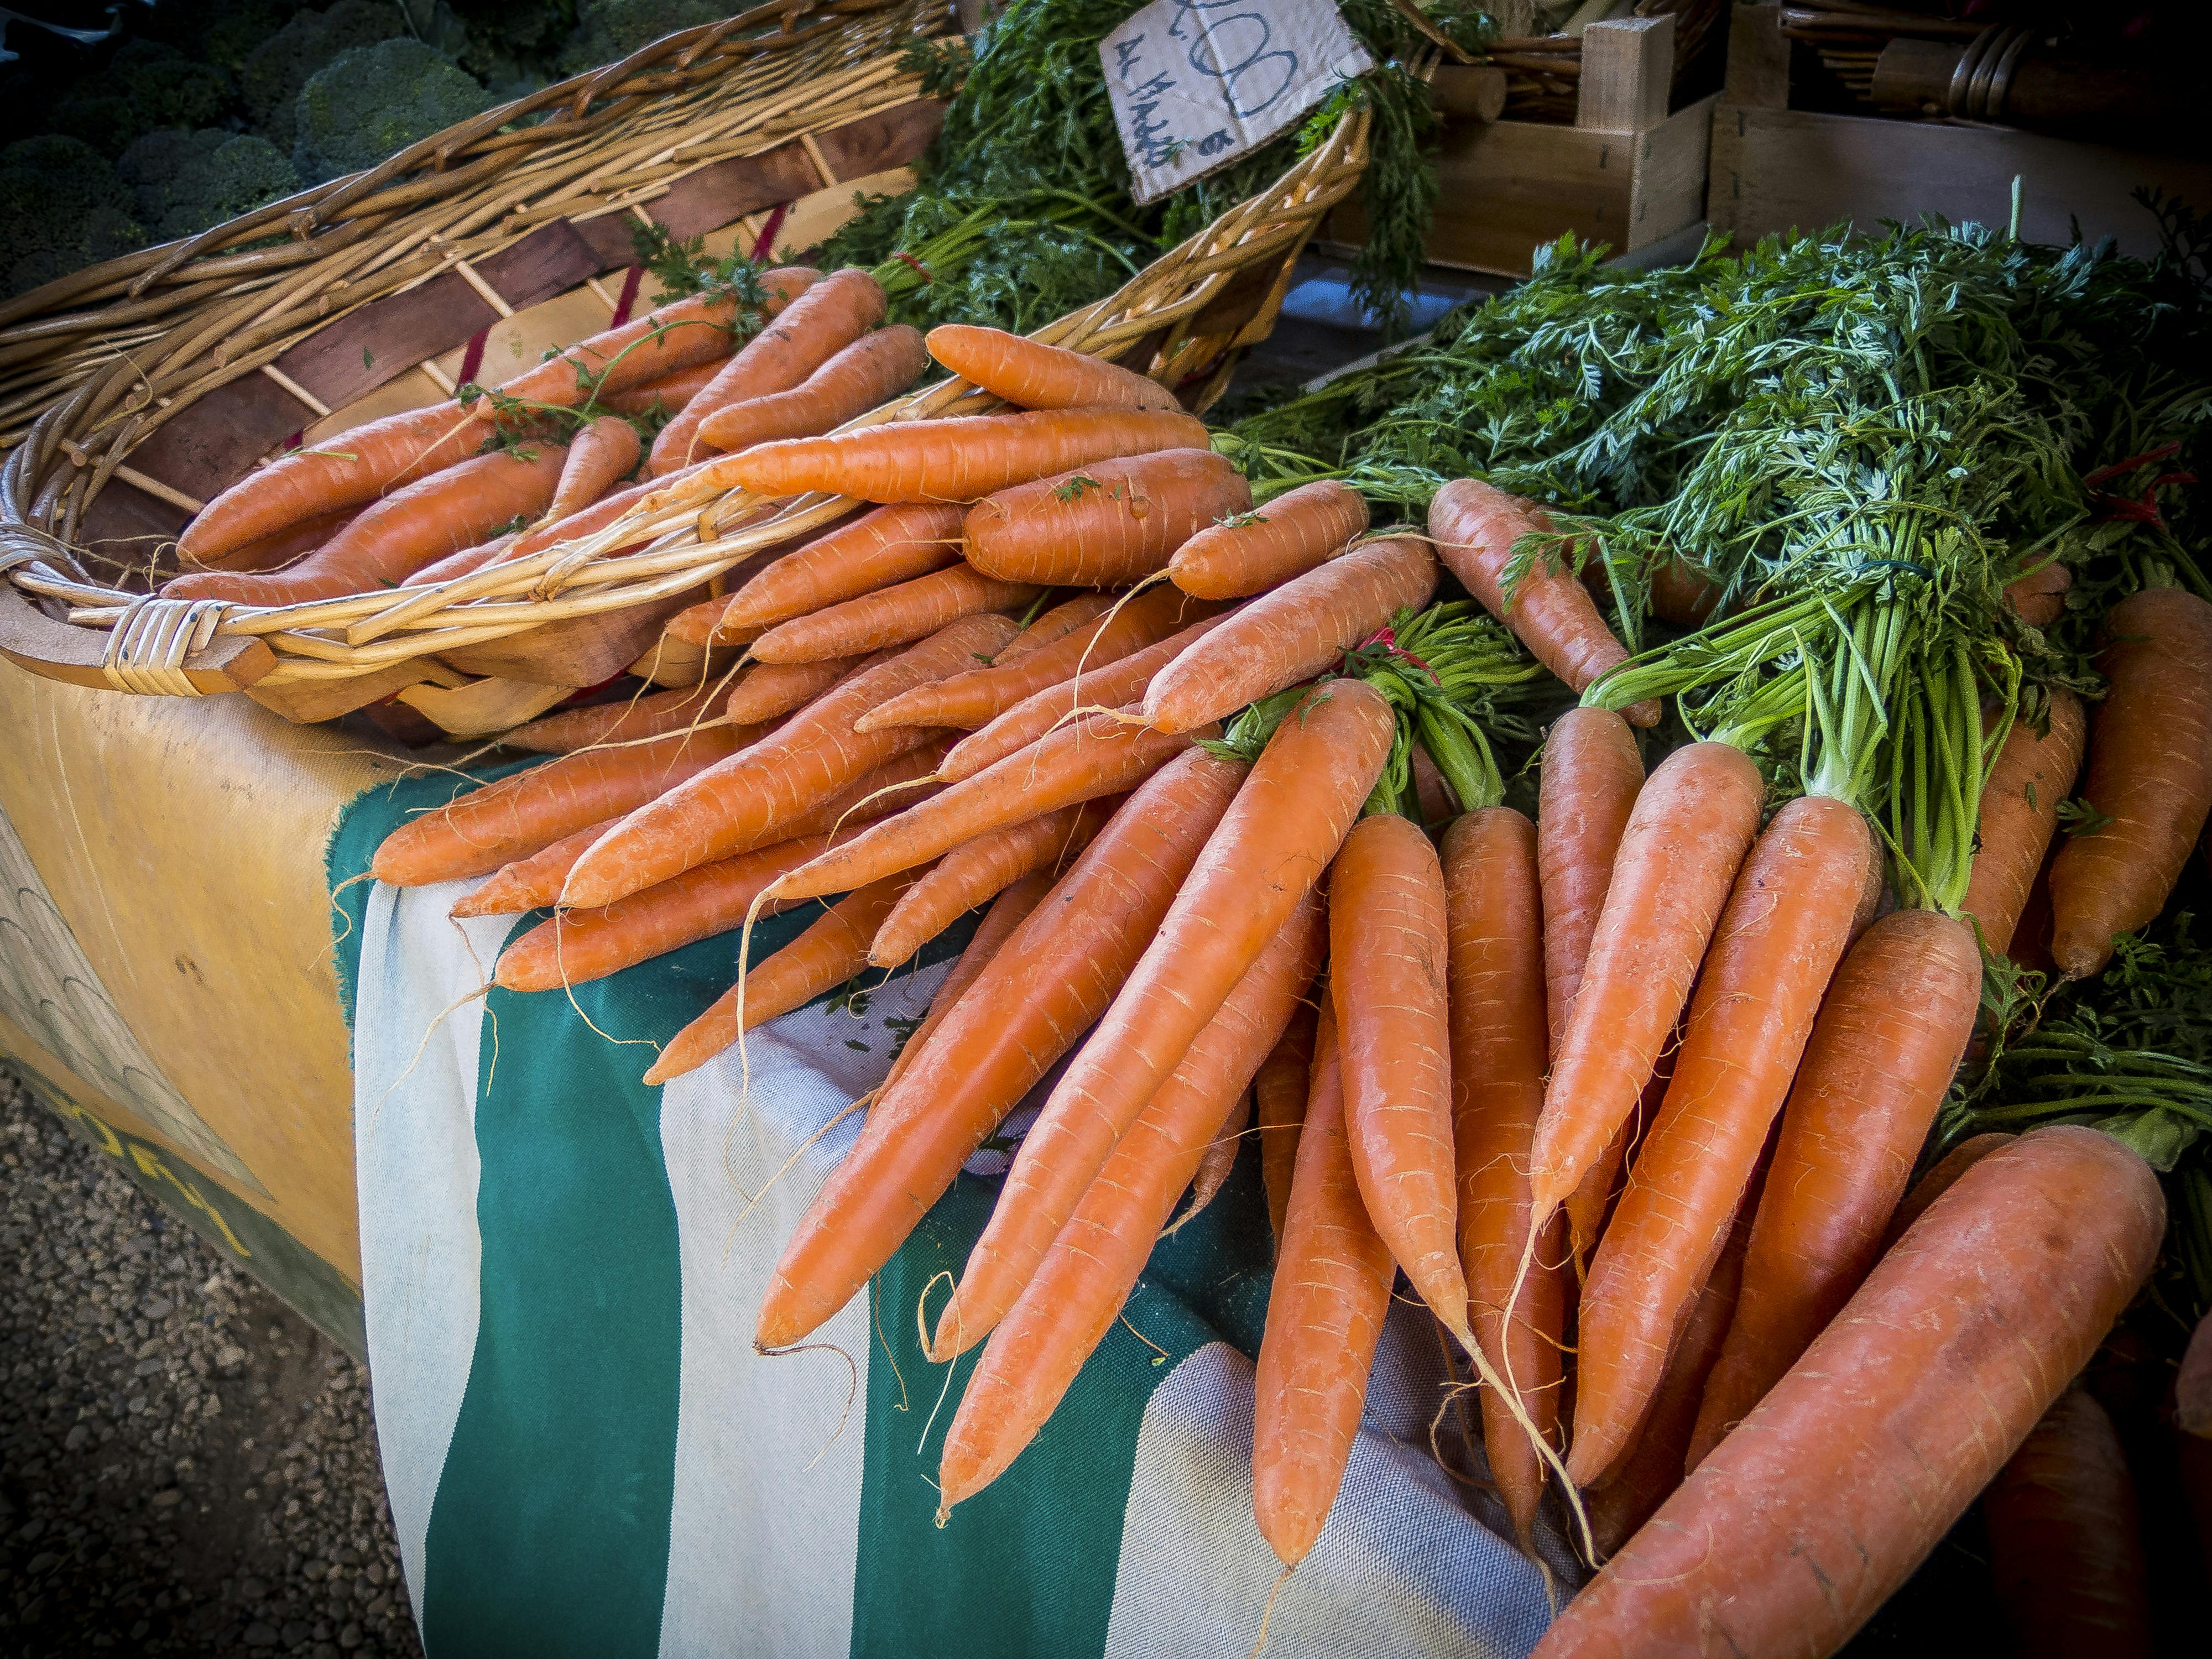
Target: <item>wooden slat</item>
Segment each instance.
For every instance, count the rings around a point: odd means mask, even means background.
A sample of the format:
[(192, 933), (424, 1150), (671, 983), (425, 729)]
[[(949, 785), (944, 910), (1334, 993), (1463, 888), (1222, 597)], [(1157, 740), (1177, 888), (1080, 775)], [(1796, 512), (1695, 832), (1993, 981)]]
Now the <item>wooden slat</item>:
[(306, 428), (312, 418), (300, 403), (264, 375), (251, 374), (214, 390), (169, 420), (132, 453), (130, 463), (137, 469), (190, 495), (207, 500), (245, 474), (261, 458)]

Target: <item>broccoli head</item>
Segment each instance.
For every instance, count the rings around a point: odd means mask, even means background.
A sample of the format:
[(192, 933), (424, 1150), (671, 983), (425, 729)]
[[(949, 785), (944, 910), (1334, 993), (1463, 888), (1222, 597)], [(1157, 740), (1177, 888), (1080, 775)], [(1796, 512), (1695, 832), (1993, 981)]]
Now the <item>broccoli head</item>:
[(217, 129), (191, 131), (167, 130), (148, 134), (124, 152), (116, 169), (131, 193), (137, 217), (157, 242), (190, 236), (299, 189), (301, 180), (290, 161), (263, 138)]
[(420, 41), (393, 40), (347, 52), (311, 76), (301, 91), (295, 113), (295, 164), (302, 179), (313, 184), (377, 165), (398, 150), (491, 107), (494, 100), (476, 81)]
[(0, 252), (8, 293), (21, 294), (88, 264), (131, 252), (144, 245), (145, 234), (132, 215), (131, 195), (106, 159), (85, 142), (62, 135), (27, 138), (0, 149)]
[(83, 141), (111, 156), (118, 155), (141, 135), (157, 129), (208, 127), (228, 119), (235, 103), (229, 74), (216, 65), (193, 62), (165, 44), (134, 39), (123, 44), (104, 67), (70, 88), (52, 104), (46, 124), (52, 131)]
[(292, 153), (298, 138), (295, 119), (300, 94), (308, 80), (343, 52), (410, 34), (406, 21), (398, 8), (382, 0), (338, 0), (325, 11), (301, 11), (247, 56), (240, 76), (243, 100), (251, 125), (284, 153)]
[(673, 33), (725, 18), (738, 9), (726, 0), (579, 0), (579, 26), (561, 54), (561, 67), (565, 73), (578, 73), (623, 59), (641, 46)]
[(220, 66), (235, 75), (241, 72), (247, 57), (301, 9), (301, 0), (155, 0), (125, 9), (133, 37), (159, 41), (194, 59)]

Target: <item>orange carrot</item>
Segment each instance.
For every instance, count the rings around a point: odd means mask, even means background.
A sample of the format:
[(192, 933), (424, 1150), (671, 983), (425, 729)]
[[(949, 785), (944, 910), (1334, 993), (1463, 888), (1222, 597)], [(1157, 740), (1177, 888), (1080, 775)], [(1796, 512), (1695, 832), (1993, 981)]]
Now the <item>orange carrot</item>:
[(776, 318), (742, 346), (715, 376), (661, 432), (654, 442), (648, 470), (658, 477), (696, 460), (703, 421), (732, 405), (798, 387), (816, 370), (883, 319), (888, 304), (882, 288), (865, 271), (846, 268), (815, 282), (790, 301)]
[(398, 827), (380, 845), (371, 866), (378, 879), (395, 886), (416, 886), (486, 874), (592, 824), (625, 812), (744, 748), (744, 734), (726, 727), (675, 734), (634, 746), (597, 750), (566, 756), (491, 783)]
[(1207, 447), (1208, 435), (1201, 421), (1181, 412), (1109, 409), (1084, 409), (894, 422), (830, 436), (781, 441), (716, 464), (716, 481), (769, 496), (787, 496), (815, 490), (884, 502), (973, 501), (1017, 484), (1111, 458), (1179, 447)]
[(453, 906), (448, 915), (456, 919), (498, 915), (520, 915), (553, 901), (577, 858), (615, 821), (611, 819), (594, 823), (551, 843), (547, 847), (502, 866)]
[(927, 1014), (903, 1043), (878, 1093), (884, 1094), (920, 1054), (965, 992), (993, 962), (1000, 951), (1055, 886), (1054, 872), (1040, 869), (1022, 877), (997, 896), (951, 969), (932, 998)]
[(1281, 1039), (1262, 1064), (1255, 1079), (1255, 1112), (1263, 1181), (1269, 1212), (1272, 1237), (1279, 1243), (1283, 1237), (1302, 1126), (1307, 1109), (1307, 1095), (1314, 1052), (1316, 1015), (1312, 1006), (1302, 1006), (1291, 1020)]
[(1143, 708), (1146, 720), (1162, 731), (1186, 731), (1320, 673), (1389, 623), (1401, 609), (1425, 604), (1437, 584), (1437, 562), (1423, 544), (1407, 538), (1371, 542), (1243, 605), (1231, 620), (1157, 673), (1146, 692)]
[(636, 696), (623, 696), (601, 704), (562, 709), (507, 732), (498, 739), (502, 746), (534, 752), (562, 754), (605, 744), (617, 744), (678, 731), (718, 717), (730, 696), (731, 687), (724, 684), (695, 687), (679, 687)]
[(1547, 734), (1542, 759), (1537, 822), (1539, 864), (1541, 878), (1547, 1017), (1554, 1054), (1565, 1034), (1621, 842), (1645, 777), (1634, 736), (1620, 714), (1594, 708), (1576, 708), (1563, 714)]
[(1871, 832), (1857, 809), (1832, 799), (1806, 795), (1785, 804), (1750, 854), (1716, 930), (1666, 1097), (1601, 1243), (1580, 1302), (1579, 1364), (1569, 1474), (1583, 1486), (1608, 1469), (1631, 1443), (1664, 1370), (1666, 1354), (1743, 1196), (1809, 1036), (1822, 995), (1845, 947), (1861, 890)]
[(1684, 1006), (1717, 921), (1759, 824), (1765, 787), (1755, 765), (1725, 744), (1699, 743), (1675, 750), (1651, 774), (1629, 816), (1564, 1039), (1559, 1046), (1532, 1153), (1531, 1184), (1540, 1214), (1565, 1200), (1632, 1112)]
[(877, 509), (827, 532), (765, 568), (729, 599), (714, 634), (715, 643), (738, 636), (741, 630), (763, 629), (942, 568), (957, 561), (960, 510), (953, 507), (902, 505)]
[(848, 895), (785, 947), (753, 963), (744, 977), (744, 1003), (741, 1019), (736, 986), (674, 1036), (642, 1079), (650, 1087), (695, 1071), (736, 1042), (740, 1034), (802, 1006), (847, 981), (864, 968), (866, 942), (914, 876), (902, 873)]
[(1278, 1253), (1255, 1379), (1253, 1504), (1259, 1530), (1286, 1568), (1301, 1562), (1322, 1534), (1360, 1425), (1372, 1361), (1390, 1302), (1394, 1259), (1368, 1216), (1354, 1170), (1334, 1016), (1324, 1001), (1316, 1036), (1311, 1087), (1297, 1149), (1295, 1177)]
[(1844, 959), (1825, 1000), (1790, 1093), (1752, 1234), (1734, 1322), (1707, 1387), (1689, 1455), (1693, 1467), (1756, 1405), (1850, 1298), (1877, 1259), (1882, 1237), (1972, 1032), (1982, 985), (1981, 957), (1968, 926), (1931, 910), (1899, 910), (1873, 926)]
[(635, 427), (617, 415), (604, 415), (593, 419), (573, 435), (557, 489), (541, 523), (547, 526), (570, 517), (599, 500), (618, 483), (635, 471), (643, 451)]
[(1258, 509), (1228, 516), (1199, 531), (1176, 550), (1167, 567), (1174, 584), (1187, 592), (1206, 599), (1226, 599), (1262, 592), (1315, 569), (1341, 551), (1370, 525), (1370, 514), (1364, 497), (1340, 482), (1323, 478), (1275, 497)]
[[(586, 854), (571, 874), (562, 902), (596, 908), (750, 844), (817, 805), (869, 772), (927, 741), (927, 732), (907, 729), (855, 735), (851, 725), (860, 713), (913, 684), (942, 676), (979, 651), (988, 651), (1011, 636), (1014, 624), (1000, 616), (963, 617), (920, 645), (860, 670), (793, 717), (734, 764), (714, 768), (634, 813)], [(817, 891), (848, 890), (860, 883)]]
[(744, 670), (732, 684), (725, 706), (725, 714), (736, 723), (766, 720), (805, 708), (859, 668), (865, 659), (854, 657), (793, 665), (757, 664)]
[(714, 380), (729, 358), (726, 351), (714, 357), (631, 387), (600, 395), (596, 400), (599, 406), (617, 414), (644, 416), (656, 410), (668, 416), (681, 413), (693, 398)]
[(2105, 623), (2106, 646), (2097, 663), (2111, 690), (2092, 718), (2085, 799), (2107, 822), (2068, 840), (2051, 867), (2051, 891), (2054, 914), (2053, 957), (2069, 979), (2094, 975), (2111, 959), (2113, 936), (2144, 927), (2160, 911), (2212, 810), (2212, 605), (2178, 588), (2153, 588), (2133, 593), (2113, 608)]
[(1319, 966), (1324, 946), (1319, 908), (1309, 896), (1249, 969), (1118, 1146), (1044, 1259), (1029, 1289), (991, 1337), (948, 1431), (939, 1474), (940, 1516), (998, 1478), (1034, 1437), (1115, 1322), (1172, 1210)]
[(1631, 1116), (1621, 1124), (1560, 1206), (1567, 1215), (1571, 1261), (1578, 1284), (1586, 1275), (1588, 1265), (1612, 1206), (1618, 1200), (1632, 1148), (1640, 1142), (1645, 1127), (1656, 1118), (1671, 1078), (1674, 1049), (1679, 1047), (1680, 1026), (1640, 1094)]
[(1962, 913), (1978, 921), (1987, 949), (2005, 955), (2057, 830), (2059, 807), (2072, 789), (2081, 761), (2087, 721), (2081, 703), (2072, 693), (2058, 687), (2050, 693), (2048, 730), (2040, 735), (2025, 725), (2014, 725), (1991, 765), (1980, 797), (1978, 842)]
[(751, 653), (761, 662), (791, 664), (845, 657), (906, 644), (929, 635), (961, 617), (994, 611), (1015, 611), (1027, 606), (1041, 594), (1038, 587), (994, 580), (962, 562), (935, 573), (849, 600), (770, 628), (752, 643)]
[(1925, 1214), (1799, 1363), (1567, 1607), (1534, 1650), (1535, 1659), (1613, 1659), (1619, 1655), (1832, 1654), (1916, 1567), (2026, 1437), (2149, 1274), (2164, 1230), (2164, 1205), (2150, 1169), (2133, 1152), (2095, 1130), (2063, 1125), (2038, 1130), (1978, 1164)]
[(1389, 813), (1362, 819), (1346, 836), (1330, 872), (1329, 917), (1332, 998), (1341, 1049), (1346, 1118), (1355, 1172), (1370, 1217), (1416, 1291), (1453, 1334), (1469, 1341), (1468, 1296), (1457, 1246), (1452, 1085), (1446, 980), (1447, 932), (1443, 873), (1435, 848), (1410, 820)]
[(1698, 574), (1688, 562), (1680, 558), (1668, 558), (1652, 566), (1646, 574), (1651, 614), (1674, 626), (1687, 629), (1701, 628), (1711, 618), (1719, 602), (1721, 589)]
[(2054, 561), (2013, 581), (2005, 589), (2005, 598), (2017, 615), (2031, 626), (2046, 629), (2063, 614), (2066, 594), (2074, 583), (2071, 569)]
[(1892, 1214), (1877, 1255), (1885, 1255), (1925, 1211), (1970, 1169), (1985, 1157), (2019, 1139), (2011, 1132), (1989, 1132), (1972, 1136), (1957, 1145), (1916, 1182)]
[(1250, 506), (1250, 489), (1234, 465), (1207, 449), (1179, 448), (1093, 463), (995, 493), (970, 507), (963, 527), (967, 557), (976, 568), (1004, 580), (1085, 586), (1122, 586), (1164, 570), (1170, 555), (1199, 530)]
[(393, 585), (430, 560), (481, 542), (515, 518), (534, 516), (551, 497), (566, 452), (556, 445), (534, 450), (527, 460), (519, 454), (491, 453), (461, 462), (385, 498), (313, 554), (282, 571), (260, 574), (220, 572), (179, 576), (162, 589), (165, 596), (180, 599), (217, 599), (259, 606), (274, 606), (373, 592)]
[(1010, 1171), (998, 1205), (937, 1325), (931, 1355), (939, 1361), (982, 1339), (1012, 1304), (1119, 1139), (1335, 855), (1382, 770), (1395, 724), (1387, 699), (1362, 681), (1327, 679), (1283, 720), (1114, 1005), (1052, 1093)]
[[(1555, 1213), (1531, 1256), (1528, 1155), (1541, 1104), (1547, 1057), (1536, 827), (1519, 812), (1502, 807), (1478, 811), (1455, 820), (1444, 838), (1441, 880), (1449, 922), (1449, 1085), (1456, 1170), (1459, 1255), (1465, 1267), (1472, 1328), (1495, 1374), (1510, 1381), (1540, 1435), (1557, 1445), (1567, 1293), (1563, 1218)], [(1534, 1517), (1545, 1480), (1545, 1466), (1503, 1397), (1486, 1381), (1481, 1386), (1485, 1447), (1490, 1472), (1525, 1552), (1533, 1549)], [(1516, 1302), (1513, 1294), (1525, 1260), (1529, 1264)]]
[(1108, 592), (1084, 592), (1042, 613), (993, 659), (993, 666), (1010, 666), (1037, 651), (1057, 643), (1115, 609), (1117, 597)]
[(1089, 844), (1110, 814), (1110, 804), (1093, 803), (1059, 810), (956, 846), (904, 895), (870, 946), (869, 962), (878, 968), (896, 968), (965, 913), (988, 902), (1016, 880), (1036, 870), (1062, 867)]
[[(1162, 1231), (1162, 1237), (1171, 1234), (1197, 1218), (1213, 1202), (1232, 1172), (1245, 1134), (1249, 1131), (1254, 1106), (1249, 1091), (1240, 1093), (1213, 1139), (1206, 1146), (1189, 1183), (1191, 1204)], [(1194, 1043), (1193, 1053), (1197, 1054), (1200, 1045)]]
[(919, 331), (899, 324), (864, 336), (848, 343), (795, 387), (726, 405), (707, 416), (696, 436), (702, 448), (740, 453), (763, 442), (824, 434), (908, 390), (929, 366)]
[[(1514, 544), (1522, 536), (1548, 532), (1551, 522), (1534, 505), (1478, 480), (1461, 479), (1446, 483), (1431, 501), (1427, 525), (1438, 556), (1486, 609), (1512, 629), (1534, 656), (1577, 694), (1629, 656), (1610, 631), (1584, 586), (1568, 571), (1553, 569), (1541, 557), (1531, 562), (1507, 596), (1507, 570)], [(1631, 723), (1649, 728), (1658, 722), (1658, 705), (1647, 700), (1626, 711)]]
[(521, 532), (510, 531), (482, 543), (433, 560), (405, 576), (398, 585), (407, 587), (424, 586), (451, 580), (499, 561), (520, 538)]
[(991, 664), (905, 694), (863, 717), (859, 730), (900, 724), (977, 729), (1039, 691), (1104, 668), (1174, 635), (1210, 608), (1171, 588), (1154, 588), (1103, 611), (1090, 622), (1016, 657), (1012, 646)]
[(319, 548), (349, 525), (362, 509), (345, 506), (305, 520), (203, 561), (179, 549), (179, 566), (186, 569), (223, 569), (237, 571), (262, 572), (283, 568)]
[(862, 1141), (830, 1176), (786, 1248), (760, 1312), (757, 1343), (778, 1349), (806, 1336), (843, 1306), (892, 1255), (981, 1141), (1115, 999), (1246, 775), (1243, 765), (1194, 748), (1146, 782), (962, 995), (918, 1059), (879, 1095)]
[(1046, 344), (996, 329), (967, 325), (944, 325), (932, 330), (926, 342), (930, 355), (954, 374), (1019, 408), (1031, 410), (1115, 406), (1170, 410), (1180, 407), (1172, 392), (1141, 374), (1096, 357)]

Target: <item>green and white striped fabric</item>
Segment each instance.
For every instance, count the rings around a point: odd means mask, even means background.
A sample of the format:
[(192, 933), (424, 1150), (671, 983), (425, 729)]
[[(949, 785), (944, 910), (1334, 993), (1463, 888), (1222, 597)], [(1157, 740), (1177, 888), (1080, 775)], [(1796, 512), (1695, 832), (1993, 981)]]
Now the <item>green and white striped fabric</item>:
[[(717, 1655), (1246, 1656), (1278, 1569), (1250, 1517), (1251, 1372), (1267, 1294), (1267, 1223), (1251, 1157), (1212, 1208), (1160, 1249), (1119, 1324), (1035, 1445), (989, 1490), (934, 1527), (936, 1456), (973, 1356), (945, 1373), (919, 1351), (916, 1304), (964, 1261), (996, 1188), (984, 1153), (872, 1286), (799, 1353), (763, 1358), (750, 1345), (754, 1316), (781, 1243), (858, 1130), (857, 1116), (831, 1121), (883, 1074), (899, 1021), (921, 1012), (951, 946), (864, 1000), (817, 1002), (750, 1036), (745, 1052), (658, 1090), (636, 1081), (660, 1043), (727, 986), (735, 941), (717, 939), (562, 996), (471, 995), (515, 922), (447, 919), (465, 884), (404, 893), (364, 884), (344, 893), (340, 952), (353, 990), (364, 1295), (378, 1431), (409, 1586), (431, 1659)], [(1548, 1618), (1542, 1575), (1476, 1520), (1427, 1449), (1441, 1367), (1431, 1323), (1401, 1309), (1379, 1358), (1366, 1426), (1322, 1541), (1275, 1601), (1268, 1651), (1282, 1655), (1524, 1654)], [(362, 869), (383, 832), (423, 799), (420, 783), (358, 802), (331, 847), (335, 881)], [(812, 908), (757, 929), (756, 950), (769, 950), (811, 920)]]

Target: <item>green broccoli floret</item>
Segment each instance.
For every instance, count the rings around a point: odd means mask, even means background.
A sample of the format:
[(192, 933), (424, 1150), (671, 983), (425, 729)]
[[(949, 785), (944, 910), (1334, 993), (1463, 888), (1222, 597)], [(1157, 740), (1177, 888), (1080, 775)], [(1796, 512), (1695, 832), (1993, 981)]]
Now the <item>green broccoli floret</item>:
[(420, 41), (393, 40), (347, 52), (312, 76), (301, 91), (295, 114), (295, 164), (304, 181), (316, 183), (376, 165), (399, 149), (485, 110), (495, 101), (477, 82)]
[(170, 130), (147, 134), (125, 151), (116, 165), (118, 173), (131, 191), (137, 217), (157, 242), (190, 236), (299, 189), (301, 180), (290, 161), (263, 138), (217, 129), (191, 132)]
[(134, 37), (159, 41), (196, 60), (216, 64), (237, 76), (254, 50), (276, 33), (301, 9), (298, 0), (157, 0), (157, 3), (130, 6), (129, 29)]
[(556, 70), (556, 62), (577, 22), (577, 0), (451, 0), (451, 9), (467, 30), (467, 45), (455, 56), (462, 66), (503, 99), (518, 98), (550, 82)]
[(562, 52), (561, 67), (565, 73), (578, 73), (624, 58), (641, 46), (674, 33), (728, 16), (736, 9), (726, 0), (579, 0), (579, 27)]
[(378, 0), (338, 0), (325, 11), (301, 11), (247, 57), (240, 77), (243, 99), (252, 126), (284, 153), (292, 154), (297, 143), (296, 114), (300, 95), (308, 80), (342, 54), (351, 50), (409, 35), (407, 23), (398, 7)]
[(228, 119), (235, 104), (228, 73), (215, 65), (191, 61), (165, 44), (136, 39), (125, 43), (105, 66), (63, 94), (52, 106), (46, 124), (52, 131), (82, 140), (112, 157), (142, 135), (156, 129), (209, 127)]
[(89, 145), (71, 137), (46, 136), (20, 141), (0, 150), (0, 264), (9, 295), (22, 293), (89, 264), (131, 252), (144, 245), (145, 233), (132, 216), (131, 193), (106, 159)]

